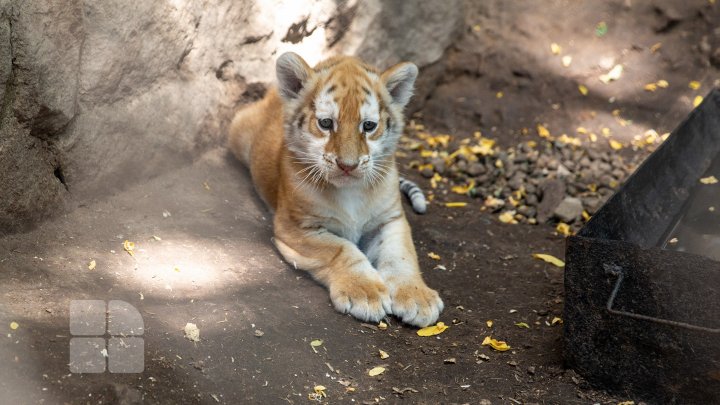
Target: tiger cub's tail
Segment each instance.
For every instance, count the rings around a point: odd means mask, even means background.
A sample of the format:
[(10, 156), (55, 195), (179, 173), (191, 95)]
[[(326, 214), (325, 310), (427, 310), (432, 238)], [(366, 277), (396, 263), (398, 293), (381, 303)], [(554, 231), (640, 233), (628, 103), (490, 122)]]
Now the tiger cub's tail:
[(422, 189), (415, 183), (407, 179), (400, 177), (399, 183), (401, 192), (407, 196), (410, 201), (413, 208), (414, 212), (418, 214), (422, 214), (426, 213), (427, 209), (427, 202), (423, 193)]

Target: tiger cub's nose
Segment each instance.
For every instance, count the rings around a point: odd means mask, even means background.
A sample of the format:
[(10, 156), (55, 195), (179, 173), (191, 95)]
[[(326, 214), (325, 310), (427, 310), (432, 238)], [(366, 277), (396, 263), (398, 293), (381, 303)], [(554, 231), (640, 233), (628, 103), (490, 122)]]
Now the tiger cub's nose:
[(336, 159), (336, 163), (338, 166), (344, 173), (348, 174), (358, 167), (358, 163), (357, 162), (348, 164), (347, 162), (344, 162), (338, 159)]

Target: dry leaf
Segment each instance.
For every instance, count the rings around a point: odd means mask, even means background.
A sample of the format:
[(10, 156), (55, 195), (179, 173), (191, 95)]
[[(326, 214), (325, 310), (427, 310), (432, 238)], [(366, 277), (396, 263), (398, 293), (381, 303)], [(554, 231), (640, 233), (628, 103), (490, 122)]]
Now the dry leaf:
[(563, 56), (561, 62), (564, 67), (568, 67), (571, 65), (572, 61), (572, 56), (568, 55), (564, 55), (566, 56)]
[(504, 341), (499, 341), (495, 339), (491, 338), (491, 336), (488, 336), (483, 340), (482, 345), (488, 345), (492, 347), (494, 349), (498, 351), (506, 351), (510, 349), (511, 347)]
[(645, 91), (654, 92), (657, 88), (658, 87), (656, 83), (649, 83), (644, 86), (644, 89)]
[(532, 254), (532, 257), (541, 260), (554, 265), (558, 267), (563, 267), (565, 266), (565, 262), (559, 259), (554, 256), (547, 254), (536, 253)]
[(90, 270), (94, 270), (96, 267), (96, 262), (95, 260), (91, 260), (88, 265), (88, 269)]
[(429, 252), (427, 256), (434, 260), (439, 260), (441, 259), (440, 255), (437, 254), (433, 252)]
[(563, 322), (563, 320), (562, 319), (558, 317), (554, 317), (551, 322), (551, 325), (562, 324)]
[(718, 183), (718, 179), (714, 176), (709, 176), (700, 179), (700, 183), (707, 185), (715, 184)]
[(134, 257), (135, 243), (132, 242), (128, 240), (125, 240), (123, 243), (123, 247), (125, 251), (129, 253), (130, 255)]
[(519, 322), (514, 324), (516, 325), (514, 326), (522, 327), (520, 328), (525, 328), (529, 329), (530, 327), (527, 323), (523, 322)]
[(388, 327), (387, 323), (380, 321), (378, 325), (378, 329), (382, 330), (386, 330)]
[(693, 101), (693, 106), (695, 107), (699, 106), (702, 102), (703, 101), (703, 97), (699, 95), (695, 97)]
[(569, 225), (563, 222), (559, 222), (557, 226), (556, 227), (556, 231), (561, 234), (565, 236), (569, 236), (572, 235), (572, 232)]
[(621, 76), (623, 72), (623, 67), (621, 64), (617, 64), (606, 74), (599, 76), (599, 80), (602, 82), (607, 84), (611, 81), (618, 80)]
[(554, 55), (558, 55), (561, 53), (562, 49), (557, 43), (551, 43), (550, 46), (551, 53)]
[(691, 81), (690, 83), (689, 81), (688, 87), (694, 90), (698, 90), (701, 86), (701, 83), (698, 81)]
[(518, 222), (514, 217), (517, 211), (513, 210), (509, 210), (511, 211), (505, 211), (501, 213), (498, 217), (499, 220), (504, 223), (511, 224), (517, 224)]
[(380, 366), (372, 368), (368, 371), (368, 375), (371, 376), (376, 376), (381, 374), (385, 372), (385, 368), (381, 366)]
[(449, 208), (456, 208), (468, 206), (466, 202), (447, 202), (449, 203), (445, 203), (445, 206)]
[(200, 333), (199, 328), (193, 323), (187, 323), (184, 328), (185, 338), (194, 342), (199, 342), (200, 340), (200, 336), (199, 338)]
[(318, 353), (316, 348), (322, 346), (323, 342), (323, 340), (315, 339), (317, 340), (312, 340), (310, 343), (312, 350), (316, 353)]
[(623, 144), (615, 140), (611, 139), (609, 142), (610, 147), (615, 150), (619, 150), (623, 148)]
[(321, 385), (316, 385), (314, 388), (314, 392), (316, 396), (316, 397), (320, 397), (324, 398), (327, 397), (327, 394), (325, 393), (326, 387)]
[(487, 327), (491, 328), (493, 325), (493, 321), (491, 320), (487, 320), (486, 323)]
[(669, 87), (669, 82), (668, 82), (665, 80), (661, 79), (656, 82), (657, 87), (661, 88), (665, 88)]
[(499, 91), (501, 92), (497, 92), (496, 94), (496, 98), (500, 99), (504, 96), (503, 92)]
[(10, 323), (10, 328), (13, 330), (17, 330), (19, 326), (19, 324), (18, 323), (13, 321), (13, 322)]
[(587, 87), (581, 84), (577, 86), (580, 93), (584, 96), (586, 96), (587, 95), (589, 91)]
[(444, 332), (448, 327), (443, 322), (439, 322), (435, 325), (426, 327), (418, 330), (416, 335), (420, 336), (425, 337), (437, 335)]
[(550, 133), (548, 129), (544, 126), (539, 124), (537, 126), (537, 131), (539, 136), (545, 138), (551, 138)]
[(382, 350), (379, 350), (379, 355), (381, 359), (386, 359), (390, 357), (388, 353)]

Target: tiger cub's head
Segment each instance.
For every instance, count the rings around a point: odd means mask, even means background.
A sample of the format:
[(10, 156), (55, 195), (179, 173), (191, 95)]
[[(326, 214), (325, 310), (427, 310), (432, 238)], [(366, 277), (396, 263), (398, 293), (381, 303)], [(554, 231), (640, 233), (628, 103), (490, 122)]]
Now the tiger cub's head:
[(277, 61), (277, 75), (280, 93), (284, 101), (285, 125), (285, 134), (289, 150), (295, 163), (302, 168), (299, 172), (303, 183), (330, 184), (336, 187), (355, 186), (371, 186), (383, 178), (394, 164), (393, 155), (404, 125), (402, 111), (411, 97), (418, 70), (413, 63), (400, 63), (381, 73), (355, 58), (342, 56), (331, 58), (312, 68), (296, 53), (284, 53)]

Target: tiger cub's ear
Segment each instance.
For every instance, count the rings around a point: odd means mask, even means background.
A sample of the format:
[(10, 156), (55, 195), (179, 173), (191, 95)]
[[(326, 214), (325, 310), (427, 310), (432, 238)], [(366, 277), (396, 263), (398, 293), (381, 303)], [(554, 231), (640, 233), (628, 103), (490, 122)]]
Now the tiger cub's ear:
[(292, 52), (288, 52), (281, 55), (276, 62), (276, 73), (279, 84), (279, 90), (281, 95), (286, 99), (290, 100), (296, 98), (304, 87), (313, 73), (312, 68), (298, 55)]
[(391, 67), (381, 74), (381, 78), (392, 98), (394, 104), (398, 105), (402, 108), (406, 105), (412, 96), (413, 92), (414, 83), (418, 73), (418, 68), (412, 63), (408, 62), (404, 62)]

